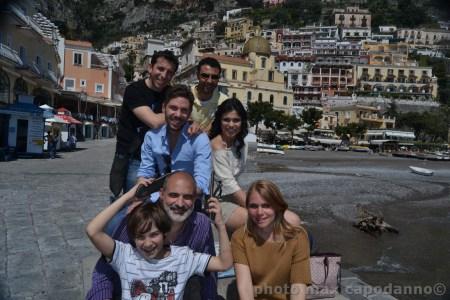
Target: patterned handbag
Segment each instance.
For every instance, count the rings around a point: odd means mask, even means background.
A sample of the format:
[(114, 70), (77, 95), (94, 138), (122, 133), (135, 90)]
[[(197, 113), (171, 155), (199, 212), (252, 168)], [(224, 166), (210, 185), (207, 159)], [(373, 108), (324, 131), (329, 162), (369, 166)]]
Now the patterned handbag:
[(311, 299), (332, 298), (336, 296), (336, 292), (340, 292), (341, 274), (341, 255), (334, 253), (316, 253), (310, 255), (310, 260), (311, 278), (312, 284), (307, 287), (307, 299)]

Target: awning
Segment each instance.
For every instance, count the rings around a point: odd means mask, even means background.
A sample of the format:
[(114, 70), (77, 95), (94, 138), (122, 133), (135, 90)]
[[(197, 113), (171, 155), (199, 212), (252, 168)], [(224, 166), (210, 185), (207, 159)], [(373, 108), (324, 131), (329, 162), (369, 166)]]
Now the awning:
[(46, 104), (39, 106), (41, 109), (44, 109), (43, 116), (44, 119), (52, 118), (54, 116), (53, 109), (52, 107)]
[(44, 110), (39, 107), (36, 105), (28, 103), (24, 103), (19, 102), (12, 104), (8, 105), (4, 108), (1, 110), (8, 111), (26, 112), (33, 113), (38, 113), (42, 114)]
[(54, 108), (46, 104), (39, 106), (41, 108), (45, 110), (53, 110)]
[(45, 122), (50, 123), (54, 123), (67, 124), (71, 124), (68, 121), (64, 120), (63, 119), (56, 116), (53, 116), (55, 117), (45, 119)]
[(370, 143), (372, 145), (381, 145), (385, 143), (398, 143), (398, 141), (390, 140), (371, 140)]
[(58, 115), (64, 115), (68, 114), (71, 115), (71, 112), (67, 109), (63, 107), (61, 107), (55, 110), (58, 112)]
[(83, 123), (69, 115), (63, 115), (59, 114), (54, 116), (56, 117), (54, 118), (59, 118), (64, 120), (71, 124), (81, 124)]
[(331, 139), (319, 138), (311, 137), (310, 140), (321, 143), (321, 144), (336, 145), (340, 145), (342, 142), (342, 140), (336, 139)]

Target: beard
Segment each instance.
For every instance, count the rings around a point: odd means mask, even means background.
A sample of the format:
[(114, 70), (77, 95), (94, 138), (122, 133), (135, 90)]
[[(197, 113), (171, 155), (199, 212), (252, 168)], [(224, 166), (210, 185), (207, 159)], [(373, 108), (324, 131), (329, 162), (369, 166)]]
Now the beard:
[[(163, 202), (163, 207), (165, 211), (169, 217), (173, 222), (180, 223), (184, 222), (192, 213), (194, 209), (194, 204), (190, 207), (181, 207), (176, 205), (172, 205), (170, 206)], [(177, 212), (173, 211), (176, 210)]]

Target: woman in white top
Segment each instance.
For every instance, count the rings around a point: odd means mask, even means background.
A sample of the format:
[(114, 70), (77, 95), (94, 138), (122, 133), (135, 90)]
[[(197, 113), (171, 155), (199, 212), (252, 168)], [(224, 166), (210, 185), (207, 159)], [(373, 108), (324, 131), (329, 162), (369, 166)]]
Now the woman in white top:
[[(233, 232), (240, 227), (244, 225), (247, 219), (246, 200), (246, 192), (238, 185), (237, 178), (242, 172), (245, 167), (247, 155), (247, 145), (244, 140), (248, 132), (247, 113), (240, 100), (234, 98), (230, 98), (221, 103), (218, 107), (209, 134), (211, 141), (214, 172), (215, 184), (216, 186), (220, 180), (222, 187), (222, 207), (223, 219), (229, 232)], [(287, 221), (294, 225), (299, 225), (300, 221), (299, 217), (290, 211), (286, 211), (285, 217)]]

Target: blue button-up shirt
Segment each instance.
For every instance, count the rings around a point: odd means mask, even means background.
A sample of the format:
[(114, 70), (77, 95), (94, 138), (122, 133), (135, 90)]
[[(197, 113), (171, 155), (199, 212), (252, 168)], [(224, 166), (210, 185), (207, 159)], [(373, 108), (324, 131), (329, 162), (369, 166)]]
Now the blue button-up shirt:
[(210, 177), (212, 169), (211, 162), (211, 149), (208, 137), (204, 132), (195, 136), (189, 136), (187, 132), (189, 124), (185, 124), (179, 136), (175, 147), (171, 154), (169, 147), (169, 139), (167, 131), (167, 125), (162, 126), (161, 128), (150, 130), (146, 133), (144, 141), (141, 147), (141, 163), (137, 175), (138, 177), (153, 178), (163, 175), (167, 169), (166, 161), (163, 157), (170, 155), (171, 160), (170, 162), (172, 171), (182, 170), (192, 174), (196, 182), (197, 186), (204, 194), (208, 194)]

